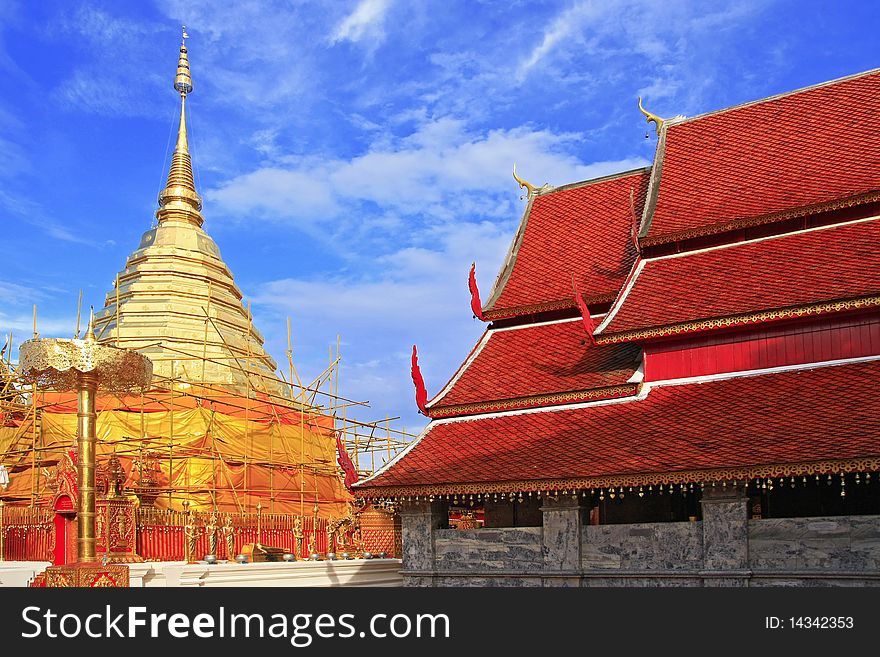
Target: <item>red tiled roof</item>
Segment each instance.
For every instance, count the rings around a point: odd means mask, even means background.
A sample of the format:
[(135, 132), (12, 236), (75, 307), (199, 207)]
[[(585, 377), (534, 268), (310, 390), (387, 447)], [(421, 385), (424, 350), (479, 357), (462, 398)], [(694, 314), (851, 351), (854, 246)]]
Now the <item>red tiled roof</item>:
[(572, 281), (573, 274), (579, 290), (588, 303), (612, 300), (631, 267), (636, 255), (630, 237), (632, 223), (631, 190), (636, 217), (642, 213), (649, 174), (648, 168), (536, 195), (519, 228), (511, 255), (484, 310), (488, 319), (498, 319), (548, 309), (574, 307)]
[(876, 393), (880, 360), (656, 388), (645, 399), (576, 408), (551, 409), (432, 423), (416, 444), (388, 468), (355, 488), (367, 493), (376, 488), (474, 483), (565, 480), (647, 473), (663, 473), (864, 458), (880, 456), (880, 397)]
[(660, 166), (654, 166), (659, 181), (654, 208), (649, 205), (650, 224), (641, 244), (660, 243), (737, 227), (756, 218), (810, 206), (826, 206), (841, 200), (868, 195), (875, 197), (880, 191), (880, 132), (877, 128), (877, 100), (880, 95), (880, 70), (679, 122), (672, 120), (665, 125), (665, 146), (661, 141)]
[[(467, 410), (453, 407), (478, 404), (487, 408), (479, 410), (510, 408), (510, 404), (482, 404), (487, 402), (548, 395), (558, 397), (550, 403), (562, 403), (577, 398), (565, 394), (625, 385), (638, 366), (640, 347), (630, 344), (599, 346), (590, 344), (581, 319), (577, 320), (489, 331), (472, 362), (453, 378), (454, 383), (447, 393), (428, 404), (431, 416), (456, 415)], [(544, 405), (545, 401), (534, 399), (534, 403), (522, 402), (517, 407)], [(614, 392), (590, 396), (594, 398), (612, 396)]]
[[(623, 292), (608, 314), (609, 322), (596, 333), (599, 340), (615, 340), (615, 335), (712, 318), (723, 318), (775, 309), (801, 307), (826, 302), (880, 295), (880, 249), (880, 218), (789, 234), (777, 237), (643, 261), (630, 289)], [(744, 317), (743, 322), (759, 320)]]

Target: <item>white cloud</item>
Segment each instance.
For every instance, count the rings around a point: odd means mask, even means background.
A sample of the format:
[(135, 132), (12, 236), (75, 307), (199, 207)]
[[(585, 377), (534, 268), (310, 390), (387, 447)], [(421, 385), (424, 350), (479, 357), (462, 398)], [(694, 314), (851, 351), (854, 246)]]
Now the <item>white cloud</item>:
[(429, 391), (436, 392), (444, 384), (485, 327), (472, 318), (467, 280), (470, 263), (476, 260), (478, 281), (485, 297), (505, 255), (519, 217), (515, 216), (503, 223), (454, 223), (428, 231), (431, 247), (405, 247), (379, 258), (357, 273), (280, 279), (262, 285), (253, 301), (267, 320), (261, 327), (270, 349), (281, 355), (286, 341), (284, 315), (293, 317), (294, 359), (304, 379), (311, 380), (326, 366), (326, 345), (335, 343), (335, 336), (340, 333), (343, 339), (342, 395), (355, 400), (370, 400), (372, 411), (360, 414), (365, 417), (401, 414), (407, 426), (414, 430), (421, 421), (412, 402), (412, 384), (408, 365), (412, 343), (419, 345), (420, 361)]
[(4, 305), (18, 305), (29, 300), (35, 300), (44, 294), (35, 288), (7, 281), (0, 280), (0, 302)]
[(352, 13), (339, 23), (330, 40), (332, 44), (347, 40), (353, 42), (358, 42), (368, 37), (375, 42), (379, 42), (384, 39), (383, 22), (388, 9), (391, 4), (390, 0), (361, 0)]
[[(366, 202), (375, 204), (383, 209), (383, 213), (422, 214), (435, 219), (447, 219), (475, 212), (484, 216), (508, 216), (513, 210), (515, 183), (510, 172), (515, 161), (521, 175), (539, 185), (544, 183), (563, 184), (646, 165), (645, 159), (634, 157), (616, 161), (585, 164), (568, 152), (582, 137), (576, 134), (561, 134), (524, 127), (475, 134), (467, 131), (463, 122), (447, 118), (424, 123), (412, 134), (391, 144), (384, 143), (348, 160), (334, 159), (301, 158), (288, 168), (266, 167), (241, 175), (204, 194), (215, 210), (230, 216), (243, 218), (255, 214), (278, 221), (292, 221), (304, 224), (334, 220), (351, 211), (354, 206)], [(363, 212), (358, 211), (358, 220), (363, 219)]]
[(541, 43), (534, 48), (529, 55), (518, 67), (517, 76), (521, 79), (542, 60), (561, 42), (577, 34), (581, 30), (581, 25), (595, 10), (592, 2), (577, 4), (562, 12), (545, 31)]

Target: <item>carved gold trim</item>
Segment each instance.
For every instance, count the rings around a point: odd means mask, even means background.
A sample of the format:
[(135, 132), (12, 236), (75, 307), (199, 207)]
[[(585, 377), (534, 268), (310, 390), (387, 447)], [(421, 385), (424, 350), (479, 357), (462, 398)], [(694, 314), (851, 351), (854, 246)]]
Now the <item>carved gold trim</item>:
[(736, 219), (718, 224), (658, 235), (641, 237), (640, 241), (641, 247), (646, 247), (731, 231), (808, 215), (851, 207), (868, 203), (880, 201), (880, 192), (871, 192), (860, 195), (823, 203), (805, 206), (799, 208), (756, 216)]
[[(491, 321), (505, 319), (530, 314), (534, 314), (553, 310), (568, 309), (575, 309), (576, 305), (573, 298), (553, 301), (536, 304), (523, 305), (500, 309), (484, 311), (484, 316)], [(614, 301), (616, 297), (616, 293), (598, 295), (591, 297), (584, 297), (584, 301), (588, 304), (595, 303), (602, 303)]]
[(831, 474), (874, 471), (880, 470), (880, 456), (873, 456), (848, 459), (711, 469), (678, 471), (662, 473), (649, 473), (541, 480), (496, 481), (480, 483), (455, 483), (426, 485), (361, 487), (355, 486), (353, 492), (356, 496), (373, 500), (416, 496), (554, 491), (593, 489), (627, 486), (640, 486), (718, 482), (773, 477), (785, 477), (820, 474)]
[(429, 416), (434, 419), (479, 413), (489, 411), (497, 411), (562, 404), (592, 399), (607, 398), (637, 394), (639, 384), (627, 384), (625, 385), (611, 386), (586, 390), (529, 396), (475, 403), (440, 406), (429, 409)]
[(872, 307), (880, 305), (880, 297), (875, 296), (825, 303), (791, 307), (757, 313), (742, 314), (719, 318), (694, 321), (644, 329), (633, 330), (616, 333), (603, 333), (595, 336), (597, 344), (607, 344), (698, 331), (709, 330), (796, 317)]

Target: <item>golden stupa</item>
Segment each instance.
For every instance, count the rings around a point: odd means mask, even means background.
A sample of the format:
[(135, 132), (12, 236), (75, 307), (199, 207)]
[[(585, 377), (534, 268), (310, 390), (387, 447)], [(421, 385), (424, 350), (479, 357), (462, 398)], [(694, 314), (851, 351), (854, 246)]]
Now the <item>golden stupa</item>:
[[(139, 495), (141, 506), (229, 513), (263, 512), (339, 518), (348, 511), (351, 498), (338, 475), (336, 409), (347, 405), (336, 398), (331, 375), (320, 380), (331, 384), (329, 392), (301, 385), (285, 380), (268, 353), (215, 242), (203, 229), (202, 202), (196, 190), (187, 135), (186, 100), (193, 89), (184, 30), (174, 85), (181, 102), (179, 129), (166, 186), (160, 193), (156, 225), (145, 233), (95, 317), (94, 328), (98, 342), (131, 349), (151, 358), (154, 374), (151, 390), (136, 396), (102, 394), (97, 401), (98, 460), (113, 458), (125, 468), (125, 489)], [(7, 399), (0, 407), (0, 462), (9, 474), (9, 484), (0, 494), (7, 503), (28, 503), (33, 507), (51, 505), (56, 498), (58, 479), (52, 472), (76, 445), (76, 401), (73, 393), (29, 390), (17, 385), (8, 353), (1, 387)], [(320, 407), (315, 402), (316, 394), (322, 395)]]
[(181, 107), (178, 134), (166, 185), (159, 195), (159, 208), (156, 213), (157, 225), (144, 233), (137, 249), (128, 259), (124, 270), (118, 274), (116, 289), (107, 294), (105, 306), (96, 316), (96, 330), (100, 341), (138, 350), (152, 360), (156, 374), (170, 378), (180, 377), (190, 383), (216, 384), (246, 395), (248, 389), (281, 396), (284, 387), (277, 381), (276, 364), (264, 349), (262, 336), (253, 326), (239, 290), (215, 243), (203, 228), (202, 201), (195, 188), (186, 124), (186, 98), (193, 89), (185, 40), (181, 47), (174, 87), (180, 93)]

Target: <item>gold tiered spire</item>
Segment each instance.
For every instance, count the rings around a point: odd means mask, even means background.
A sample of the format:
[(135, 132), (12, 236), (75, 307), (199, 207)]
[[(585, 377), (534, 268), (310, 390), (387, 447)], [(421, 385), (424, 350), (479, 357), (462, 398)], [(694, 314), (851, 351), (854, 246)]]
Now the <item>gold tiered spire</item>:
[(192, 92), (193, 88), (188, 59), (188, 53), (185, 42), (188, 37), (184, 26), (176, 76), (174, 82), (174, 89), (181, 95), (181, 109), (178, 136), (166, 185), (159, 196), (159, 208), (156, 214), (159, 224), (171, 220), (187, 221), (201, 227), (204, 220), (200, 213), (202, 202), (195, 188), (191, 159), (188, 148), (185, 104), (187, 95)]
[(160, 377), (183, 378), (189, 383), (215, 384), (239, 392), (255, 391), (282, 394), (283, 388), (277, 379), (276, 364), (264, 349), (263, 340), (242, 303), (242, 295), (216, 244), (204, 230), (200, 198), (195, 189), (187, 136), (185, 102), (193, 88), (184, 31), (174, 85), (181, 98), (180, 126), (166, 186), (159, 195), (158, 225), (147, 231), (119, 274), (114, 288), (106, 295), (104, 307), (95, 316), (96, 340), (137, 350), (154, 360), (154, 374)]

